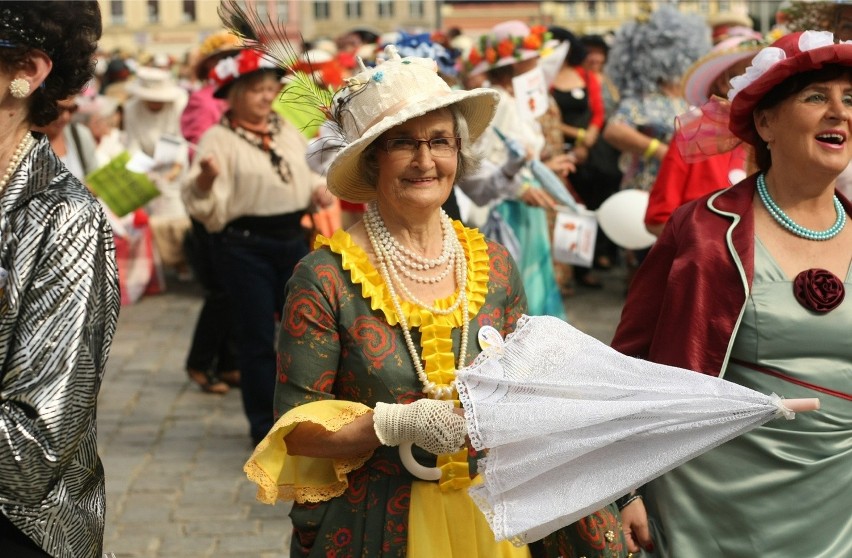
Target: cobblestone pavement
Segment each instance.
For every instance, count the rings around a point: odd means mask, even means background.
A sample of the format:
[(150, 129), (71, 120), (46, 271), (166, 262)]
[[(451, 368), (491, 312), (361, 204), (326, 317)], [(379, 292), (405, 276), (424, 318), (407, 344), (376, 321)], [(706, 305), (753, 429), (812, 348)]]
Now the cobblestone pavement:
[[(98, 413), (99, 444), (107, 479), (107, 516), (104, 551), (119, 558), (240, 557), (275, 558), (288, 556), (290, 526), (287, 505), (268, 506), (255, 502), (255, 487), (245, 479), (241, 468), (252, 449), (237, 389), (223, 396), (203, 393), (186, 379), (184, 363), (201, 300), (194, 284), (174, 284), (166, 294), (147, 297), (135, 305), (123, 308), (100, 396)], [(606, 342), (610, 341), (623, 301), (623, 275), (614, 270), (604, 277), (604, 290), (581, 290), (565, 302), (570, 323)]]

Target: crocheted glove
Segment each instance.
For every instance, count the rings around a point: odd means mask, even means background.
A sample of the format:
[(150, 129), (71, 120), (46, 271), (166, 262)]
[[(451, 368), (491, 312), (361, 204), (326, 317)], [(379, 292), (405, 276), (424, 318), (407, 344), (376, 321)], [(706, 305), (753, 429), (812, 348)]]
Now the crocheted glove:
[(388, 446), (396, 446), (403, 442), (411, 442), (435, 455), (456, 452), (463, 444), (467, 432), (465, 418), (453, 412), (453, 404), (449, 401), (421, 399), (409, 404), (393, 404), (377, 403), (373, 413), (374, 429), (381, 443)]

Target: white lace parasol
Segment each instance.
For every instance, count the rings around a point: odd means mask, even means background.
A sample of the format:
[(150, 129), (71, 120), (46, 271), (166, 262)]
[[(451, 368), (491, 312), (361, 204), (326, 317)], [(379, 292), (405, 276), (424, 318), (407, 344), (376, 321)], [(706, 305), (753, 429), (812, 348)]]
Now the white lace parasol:
[(777, 416), (795, 417), (793, 411), (818, 408), (818, 400), (783, 400), (776, 395), (768, 396), (716, 377), (627, 357), (555, 317), (524, 317), (502, 346), (487, 348), (471, 366), (458, 372), (458, 389), (465, 411), (472, 445), (478, 450), (488, 448), (488, 455), (481, 465), (485, 483), (471, 489), (471, 494), (486, 516), (497, 539), (520, 544), (540, 538), (583, 517), (680, 464)]

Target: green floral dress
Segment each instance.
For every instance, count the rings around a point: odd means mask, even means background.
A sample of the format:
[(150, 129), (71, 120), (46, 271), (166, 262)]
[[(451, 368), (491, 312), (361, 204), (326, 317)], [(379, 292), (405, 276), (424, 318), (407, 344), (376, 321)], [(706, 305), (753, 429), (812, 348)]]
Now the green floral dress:
[(623, 532), (621, 520), (616, 506), (614, 503), (574, 523), (561, 529), (530, 545), (531, 554), (533, 558), (623, 558), (629, 555)]
[[(437, 456), (414, 452), (423, 465), (442, 468), (442, 480), (433, 483), (414, 479), (402, 464), (396, 447), (382, 447), (357, 459), (315, 459), (288, 455), (282, 438), (299, 423), (308, 420), (333, 432), (381, 402), (409, 403), (424, 396), (382, 277), (347, 233), (339, 230), (331, 239), (319, 237), (319, 248), (300, 261), (289, 283), (278, 342), (278, 383), (275, 396), (276, 427), (258, 446), (246, 467), (247, 476), (259, 485), (258, 499), (272, 503), (278, 499), (293, 499), (291, 556), (306, 557), (503, 557), (529, 557), (528, 549), (495, 542), (486, 520), (467, 495), (467, 489), (476, 479), (476, 452), (463, 450), (456, 454)], [(480, 351), (477, 334), (482, 327), (490, 325), (506, 336), (527, 308), (522, 282), (505, 248), (456, 223), (454, 227), (468, 258), (467, 293), (471, 318), (467, 352), (471, 361)], [(415, 346), (419, 347), (428, 378), (444, 385), (453, 380), (460, 339), (461, 309), (447, 316), (435, 316), (402, 300)], [(455, 296), (434, 303), (445, 308), (453, 303)]]

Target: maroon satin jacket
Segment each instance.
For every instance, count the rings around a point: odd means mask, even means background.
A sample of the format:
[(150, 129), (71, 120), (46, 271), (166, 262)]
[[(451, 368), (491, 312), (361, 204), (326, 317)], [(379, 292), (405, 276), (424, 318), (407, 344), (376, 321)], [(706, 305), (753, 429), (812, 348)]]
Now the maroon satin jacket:
[[(726, 367), (731, 344), (754, 277), (754, 218), (752, 208), (756, 184), (756, 174), (733, 186), (688, 203), (678, 209), (634, 277), (612, 346), (626, 355), (719, 376)], [(838, 193), (847, 213), (852, 213), (852, 204)]]

